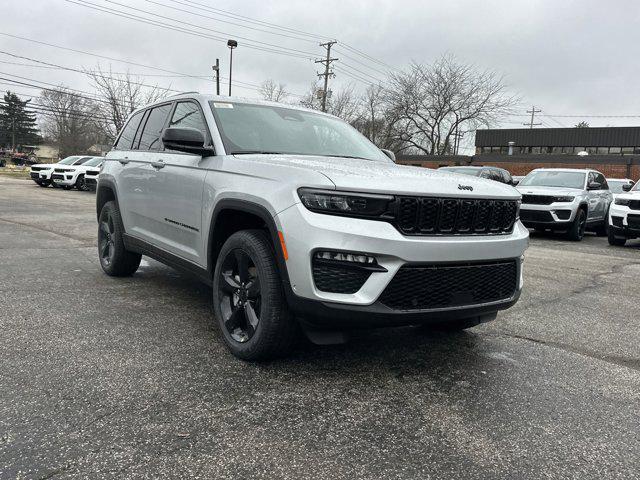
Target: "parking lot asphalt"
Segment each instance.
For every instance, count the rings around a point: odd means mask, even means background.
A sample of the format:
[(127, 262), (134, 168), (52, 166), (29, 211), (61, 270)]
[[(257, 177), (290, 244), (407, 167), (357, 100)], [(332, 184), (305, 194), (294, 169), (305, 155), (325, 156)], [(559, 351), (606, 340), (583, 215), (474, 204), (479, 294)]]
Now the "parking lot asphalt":
[(610, 247), (605, 238), (590, 236), (575, 244), (554, 236), (533, 236), (525, 261), (525, 289), (519, 303), (492, 322), (454, 335), (407, 328), (361, 332), (347, 345), (328, 347), (303, 345), (289, 358), (264, 364), (241, 363), (226, 351), (212, 320), (211, 290), (195, 280), (146, 258), (137, 274), (124, 280), (103, 275), (96, 254), (95, 196), (90, 193), (41, 188), (29, 181), (0, 178), (0, 478), (376, 478), (640, 478), (640, 242), (630, 242), (626, 248)]

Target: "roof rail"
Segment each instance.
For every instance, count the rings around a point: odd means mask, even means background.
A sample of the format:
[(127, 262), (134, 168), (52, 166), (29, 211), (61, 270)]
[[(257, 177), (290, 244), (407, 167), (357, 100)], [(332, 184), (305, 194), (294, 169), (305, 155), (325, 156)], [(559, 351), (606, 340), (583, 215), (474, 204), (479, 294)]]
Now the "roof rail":
[(187, 94), (198, 94), (201, 92), (195, 91), (190, 91), (186, 92), (181, 92), (175, 93), (165, 98), (170, 98), (175, 96)]

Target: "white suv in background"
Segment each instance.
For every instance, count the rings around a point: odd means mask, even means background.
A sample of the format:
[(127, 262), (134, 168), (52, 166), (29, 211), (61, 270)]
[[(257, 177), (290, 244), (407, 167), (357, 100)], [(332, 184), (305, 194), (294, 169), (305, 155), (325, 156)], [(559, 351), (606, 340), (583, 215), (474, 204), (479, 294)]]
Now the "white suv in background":
[(522, 195), (522, 203), (520, 218), (525, 226), (539, 230), (565, 231), (570, 239), (577, 241), (582, 240), (586, 228), (594, 230), (600, 235), (606, 235), (607, 214), (613, 198), (604, 175), (598, 171), (585, 169), (547, 168), (534, 169), (516, 186)]
[(100, 167), (104, 161), (104, 157), (87, 157), (88, 159), (80, 164), (76, 164), (68, 166), (56, 166), (51, 174), (51, 178), (55, 185), (68, 189), (75, 187), (79, 190), (84, 191), (90, 190), (85, 181), (85, 175), (88, 170), (99, 172)]
[(495, 318), (498, 311), (515, 304), (522, 289), (522, 255), (528, 244), (529, 233), (518, 220), (520, 195), (513, 187), (490, 180), (394, 164), (391, 152), (384, 153), (345, 121), (327, 114), (288, 105), (229, 97), (181, 94), (133, 112), (105, 160), (97, 188), (98, 252), (102, 269), (110, 276), (133, 275), (143, 254), (192, 273), (213, 287), (213, 309), (225, 343), (234, 355), (250, 361), (287, 353), (300, 327), (316, 342), (340, 341), (350, 328), (432, 323), (446, 329), (464, 329)]
[(609, 211), (608, 224), (608, 240), (610, 245), (623, 246), (628, 239), (632, 239), (640, 237), (640, 181), (633, 186), (625, 186), (623, 189), (625, 193), (618, 194)]
[(64, 168), (64, 166), (78, 165), (92, 158), (89, 156), (69, 156), (54, 164), (35, 164), (30, 167), (30, 177), (35, 183), (42, 187), (46, 187), (52, 184), (51, 176), (55, 168)]

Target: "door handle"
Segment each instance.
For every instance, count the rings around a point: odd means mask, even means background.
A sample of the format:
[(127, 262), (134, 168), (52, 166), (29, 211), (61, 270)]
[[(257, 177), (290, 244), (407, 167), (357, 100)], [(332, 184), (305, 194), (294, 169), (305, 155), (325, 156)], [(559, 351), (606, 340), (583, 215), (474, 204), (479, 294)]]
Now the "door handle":
[(165, 165), (165, 163), (161, 160), (157, 160), (159, 161), (155, 161), (151, 162), (151, 164), (154, 168), (159, 169), (163, 168)]

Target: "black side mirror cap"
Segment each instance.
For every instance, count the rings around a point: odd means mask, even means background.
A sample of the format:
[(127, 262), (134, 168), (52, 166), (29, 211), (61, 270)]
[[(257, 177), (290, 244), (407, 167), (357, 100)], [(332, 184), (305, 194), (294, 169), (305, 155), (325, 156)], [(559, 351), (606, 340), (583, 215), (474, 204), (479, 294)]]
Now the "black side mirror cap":
[(588, 185), (587, 190), (597, 190), (601, 189), (602, 185), (601, 183), (597, 182), (590, 182)]
[(386, 155), (395, 163), (396, 161), (396, 157), (394, 152), (390, 150), (386, 149), (381, 149), (382, 152)]
[(628, 192), (633, 188), (633, 184), (626, 184), (622, 186), (622, 190), (626, 192)]
[(203, 134), (199, 130), (190, 128), (168, 128), (163, 132), (162, 140), (165, 148), (173, 150), (205, 156), (212, 155), (214, 152), (214, 148), (204, 145), (205, 141)]

